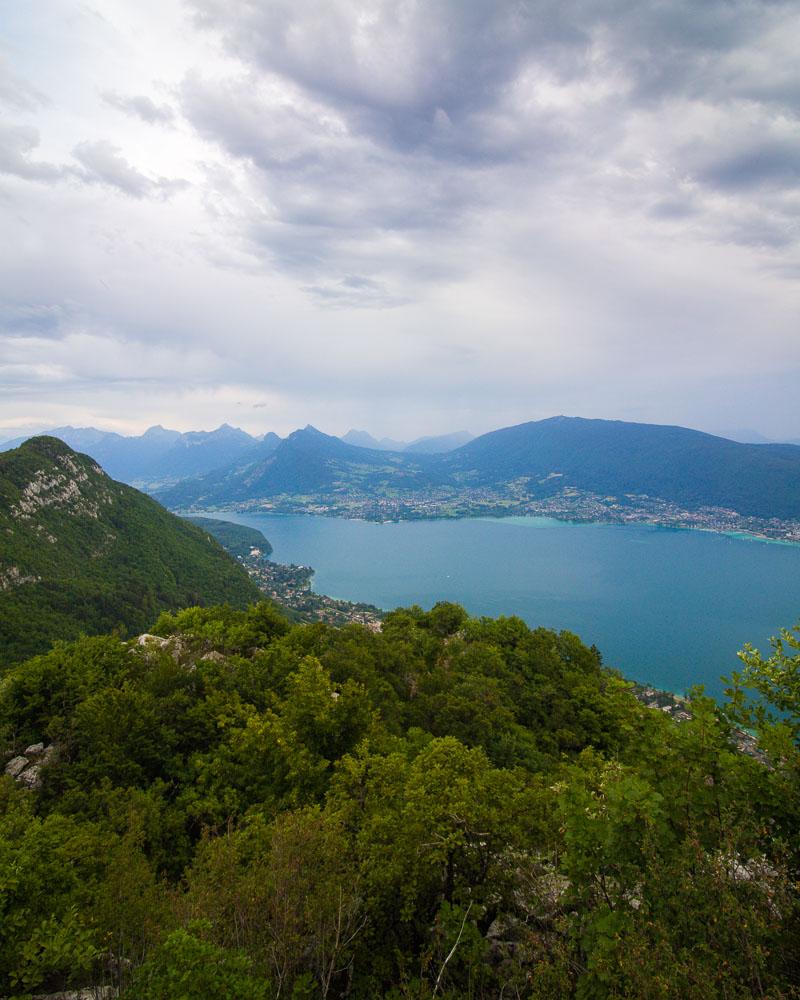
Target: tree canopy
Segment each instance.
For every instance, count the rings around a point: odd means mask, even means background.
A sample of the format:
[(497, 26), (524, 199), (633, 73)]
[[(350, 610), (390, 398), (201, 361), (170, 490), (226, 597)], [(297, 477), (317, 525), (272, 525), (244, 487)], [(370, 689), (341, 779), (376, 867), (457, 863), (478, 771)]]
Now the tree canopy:
[[(19, 997), (73, 985), (112, 984), (131, 1000), (278, 997), (435, 998), (792, 997), (800, 987), (797, 886), (800, 869), (800, 753), (789, 698), (797, 674), (787, 633), (770, 659), (746, 649), (744, 671), (726, 708), (697, 694), (683, 723), (640, 704), (626, 683), (572, 633), (528, 628), (519, 618), (471, 619), (459, 606), (443, 603), (426, 612), (416, 606), (390, 613), (378, 634), (360, 626), (290, 625), (272, 606), (192, 608), (161, 616), (141, 644), (107, 636), (79, 639), (7, 670), (0, 683), (0, 745), (22, 770), (0, 780), (0, 995)], [(741, 754), (731, 737), (745, 717), (761, 728), (763, 759)], [(774, 720), (745, 694), (746, 681), (784, 713)]]

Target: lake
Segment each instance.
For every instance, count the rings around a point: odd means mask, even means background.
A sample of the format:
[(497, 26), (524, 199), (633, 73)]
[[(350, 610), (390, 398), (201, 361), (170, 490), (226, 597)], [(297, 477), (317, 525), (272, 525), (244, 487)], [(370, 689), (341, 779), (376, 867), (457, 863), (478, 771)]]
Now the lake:
[(719, 676), (738, 668), (736, 651), (748, 641), (765, 651), (770, 636), (800, 619), (800, 546), (756, 541), (707, 532), (654, 527), (564, 523), (547, 518), (524, 517), (378, 523), (322, 517), (227, 513), (215, 516), (259, 528), (274, 545), (273, 560), (315, 567), (314, 590), (337, 598), (368, 602), (386, 609), (416, 603), (427, 608), (440, 599), (461, 603), (472, 615), (518, 615), (531, 625), (570, 630), (599, 647), (607, 664), (619, 668), (625, 675), (678, 693), (699, 682), (715, 697), (723, 694)]

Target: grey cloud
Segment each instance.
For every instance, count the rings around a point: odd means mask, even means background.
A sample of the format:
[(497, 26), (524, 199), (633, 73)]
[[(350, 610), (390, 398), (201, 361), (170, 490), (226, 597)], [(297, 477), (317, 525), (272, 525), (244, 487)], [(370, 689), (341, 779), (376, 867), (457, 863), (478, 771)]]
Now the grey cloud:
[(0, 174), (16, 176), (25, 180), (47, 183), (69, 179), (88, 184), (101, 184), (112, 187), (136, 199), (147, 197), (168, 198), (189, 185), (183, 179), (151, 178), (142, 173), (126, 161), (117, 147), (104, 140), (93, 142), (85, 141), (75, 147), (73, 154), (80, 167), (61, 165), (36, 160), (31, 157), (40, 142), (38, 130), (30, 126), (0, 124)]
[[(494, 0), (410, 2), (333, 0), (322, 9), (314, 0), (275, 0), (267, 5), (238, 0), (192, 0), (198, 22), (219, 32), (247, 71), (241, 78), (216, 81), (187, 77), (181, 90), (183, 111), (197, 130), (235, 157), (251, 160), (260, 176), (247, 196), (264, 209), (262, 217), (243, 226), (289, 267), (324, 265), (341, 247), (336, 234), (414, 230), (454, 232), (465, 217), (515, 183), (529, 193), (540, 186), (543, 198), (614, 200), (621, 212), (648, 203), (650, 217), (670, 225), (697, 217), (710, 236), (716, 222), (701, 197), (688, 201), (681, 189), (688, 181), (724, 193), (735, 189), (757, 200), (759, 186), (788, 188), (796, 183), (798, 154), (789, 142), (782, 147), (770, 138), (771, 122), (784, 111), (785, 96), (800, 85), (793, 47), (781, 40), (798, 13), (789, 1), (713, 0), (699, 5), (693, 0)], [(724, 150), (719, 133), (727, 127), (731, 105), (746, 107), (756, 135), (751, 148)], [(680, 120), (696, 106), (707, 116), (700, 129), (687, 124), (683, 135)], [(775, 53), (771, 84), (766, 89), (762, 48)], [(732, 239), (730, 225), (717, 230), (721, 243)], [(345, 259), (344, 268), (359, 268), (357, 260)], [(759, 244), (742, 230), (744, 244)]]
[(368, 8), (342, 0), (332, 0), (321, 17), (317, 3), (282, 0), (265, 5), (198, 0), (194, 4), (200, 21), (223, 31), (232, 50), (261, 72), (281, 74), (317, 98), (335, 105), (358, 130), (375, 136), (401, 149), (411, 150), (439, 141), (442, 116), (459, 125), (476, 113), (492, 107), (536, 51), (571, 75), (576, 72), (588, 40), (579, 20), (571, 18), (561, 2), (546, 0), (537, 4), (473, 2), (466, 4), (453, 0), (420, 3), (378, 2)]
[(172, 124), (175, 118), (175, 111), (168, 104), (157, 104), (150, 98), (144, 95), (122, 95), (114, 91), (108, 91), (103, 94), (103, 100), (109, 105), (132, 117), (137, 117), (149, 124), (156, 124), (167, 125)]
[(179, 179), (158, 178), (152, 179), (135, 168), (121, 155), (121, 151), (106, 139), (93, 142), (85, 141), (77, 145), (73, 151), (73, 155), (83, 168), (77, 175), (86, 183), (98, 183), (114, 188), (131, 197), (138, 199), (147, 197), (168, 198), (188, 186), (186, 181)]
[[(230, 408), (248, 400), (262, 426), (341, 423), (388, 433), (414, 416), (416, 434), (450, 426), (486, 427), (580, 408), (612, 416), (622, 397), (627, 415), (680, 422), (741, 405), (743, 370), (761, 421), (791, 401), (799, 364), (794, 281), (800, 280), (796, 187), (790, 155), (800, 83), (796, 54), (798, 5), (752, 0), (396, 0), (194, 0), (207, 34), (188, 25), (170, 57), (168, 19), (140, 17), (141, 36), (125, 41), (131, 60), (118, 68), (105, 47), (80, 87), (36, 115), (42, 134), (59, 141), (101, 136), (116, 143), (82, 143), (69, 167), (39, 161), (36, 132), (2, 133), (0, 169), (47, 184), (2, 184), (5, 241), (0, 241), (0, 291), (15, 304), (0, 320), (14, 351), (5, 358), (31, 413), (0, 399), (0, 412), (60, 423), (95, 420), (201, 423), (230, 418)], [(160, 138), (173, 162), (201, 163), (202, 180), (179, 202), (148, 211), (143, 199), (162, 199), (177, 185), (162, 177)], [(158, 91), (141, 103), (137, 90), (156, 75), (168, 83), (178, 129), (144, 135), (139, 121), (161, 124)], [(90, 59), (101, 50), (82, 27), (75, 40)], [(776, 369), (785, 375), (778, 404), (768, 386)], [(121, 115), (97, 106), (106, 91)]]
[(790, 0), (754, 4), (751, 0), (673, 0), (669, 3), (648, 0), (436, 0), (425, 3), (382, 0), (366, 5), (345, 0), (331, 0), (322, 11), (316, 0), (273, 0), (268, 4), (253, 4), (243, 0), (192, 0), (199, 21), (222, 32), (232, 52), (262, 72), (279, 73), (318, 97), (344, 109), (359, 125), (409, 148), (430, 140), (439, 108), (455, 123), (496, 106), (521, 72), (532, 66), (546, 68), (564, 83), (585, 77), (595, 67), (623, 74), (631, 100), (648, 100), (678, 94), (746, 95), (749, 87), (762, 86), (747, 59), (729, 60), (731, 52), (749, 53), (756, 41), (793, 12)]
[(65, 172), (63, 167), (31, 159), (32, 154), (39, 144), (40, 139), (38, 130), (30, 126), (0, 124), (0, 173), (16, 176), (26, 180), (43, 181), (54, 181), (64, 176)]
[(16, 302), (6, 301), (0, 304), (0, 326), (5, 336), (15, 336), (58, 337), (67, 321), (75, 317), (77, 311), (74, 304), (68, 301), (54, 302)]
[(761, 186), (778, 187), (795, 186), (800, 179), (800, 125), (794, 140), (788, 139), (780, 140), (765, 138), (747, 145), (715, 160), (699, 172), (700, 179), (713, 186), (725, 189), (751, 189)]
[(698, 208), (690, 198), (671, 197), (667, 196), (659, 200), (650, 207), (650, 214), (657, 219), (678, 220), (689, 218), (698, 212)]
[[(205, 137), (217, 143), (228, 154), (249, 164), (242, 189), (215, 170), (208, 173), (207, 197), (214, 213), (234, 228), (251, 253), (304, 278), (308, 292), (319, 302), (385, 306), (406, 301), (407, 293), (389, 289), (394, 280), (383, 279), (380, 294), (356, 293), (345, 285), (347, 272), (370, 273), (402, 263), (402, 271), (408, 275), (408, 262), (419, 275), (420, 271), (412, 250), (401, 244), (458, 224), (467, 205), (476, 210), (485, 200), (476, 177), (452, 170), (435, 157), (398, 156), (363, 135), (352, 131), (335, 109), (328, 109), (300, 95), (250, 77), (213, 82), (195, 75), (185, 80), (181, 89), (183, 115)], [(401, 234), (401, 243), (392, 242), (391, 233)], [(430, 273), (442, 275), (440, 263)]]
[(321, 305), (328, 307), (343, 308), (390, 308), (405, 304), (410, 300), (392, 293), (383, 283), (358, 275), (348, 275), (339, 281), (307, 286), (305, 291)]

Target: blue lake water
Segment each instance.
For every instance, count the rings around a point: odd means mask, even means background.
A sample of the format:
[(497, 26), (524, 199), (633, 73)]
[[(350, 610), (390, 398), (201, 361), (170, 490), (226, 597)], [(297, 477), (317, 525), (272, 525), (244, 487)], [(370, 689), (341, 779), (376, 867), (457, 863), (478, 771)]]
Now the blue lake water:
[(601, 650), (606, 663), (619, 668), (625, 675), (678, 693), (699, 682), (715, 697), (722, 694), (720, 676), (738, 668), (737, 650), (748, 641), (765, 651), (770, 636), (800, 619), (800, 547), (744, 539), (705, 532), (654, 527), (564, 523), (546, 518), (466, 519), (451, 521), (412, 521), (384, 524), (322, 517), (224, 513), (218, 517), (259, 528), (274, 545), (273, 560), (315, 567), (314, 590), (335, 597), (391, 608), (416, 603), (428, 608), (438, 600), (457, 601), (473, 615), (518, 615), (531, 624), (572, 631)]

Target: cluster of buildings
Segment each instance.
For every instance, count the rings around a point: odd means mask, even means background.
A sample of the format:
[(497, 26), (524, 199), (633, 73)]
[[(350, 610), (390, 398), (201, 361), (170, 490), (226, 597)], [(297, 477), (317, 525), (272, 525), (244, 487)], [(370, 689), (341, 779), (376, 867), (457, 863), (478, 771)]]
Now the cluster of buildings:
[(769, 540), (800, 542), (800, 521), (775, 518), (766, 519), (744, 516), (730, 509), (706, 506), (690, 511), (666, 500), (641, 494), (607, 496), (568, 487), (545, 497), (532, 495), (523, 483), (512, 482), (501, 488), (481, 487), (461, 489), (456, 495), (451, 489), (432, 490), (378, 497), (354, 492), (339, 496), (299, 497), (286, 496), (247, 502), (242, 508), (279, 513), (304, 513), (378, 521), (512, 515), (547, 516), (564, 520), (629, 524), (653, 524), (662, 526), (744, 534)]
[(375, 631), (380, 631), (382, 612), (372, 605), (347, 602), (316, 593), (312, 590), (313, 568), (304, 566), (288, 565), (272, 562), (257, 548), (252, 548), (249, 555), (239, 558), (247, 569), (251, 577), (264, 594), (278, 605), (291, 611), (299, 621), (321, 621), (331, 625), (339, 626), (352, 622), (359, 623)]

